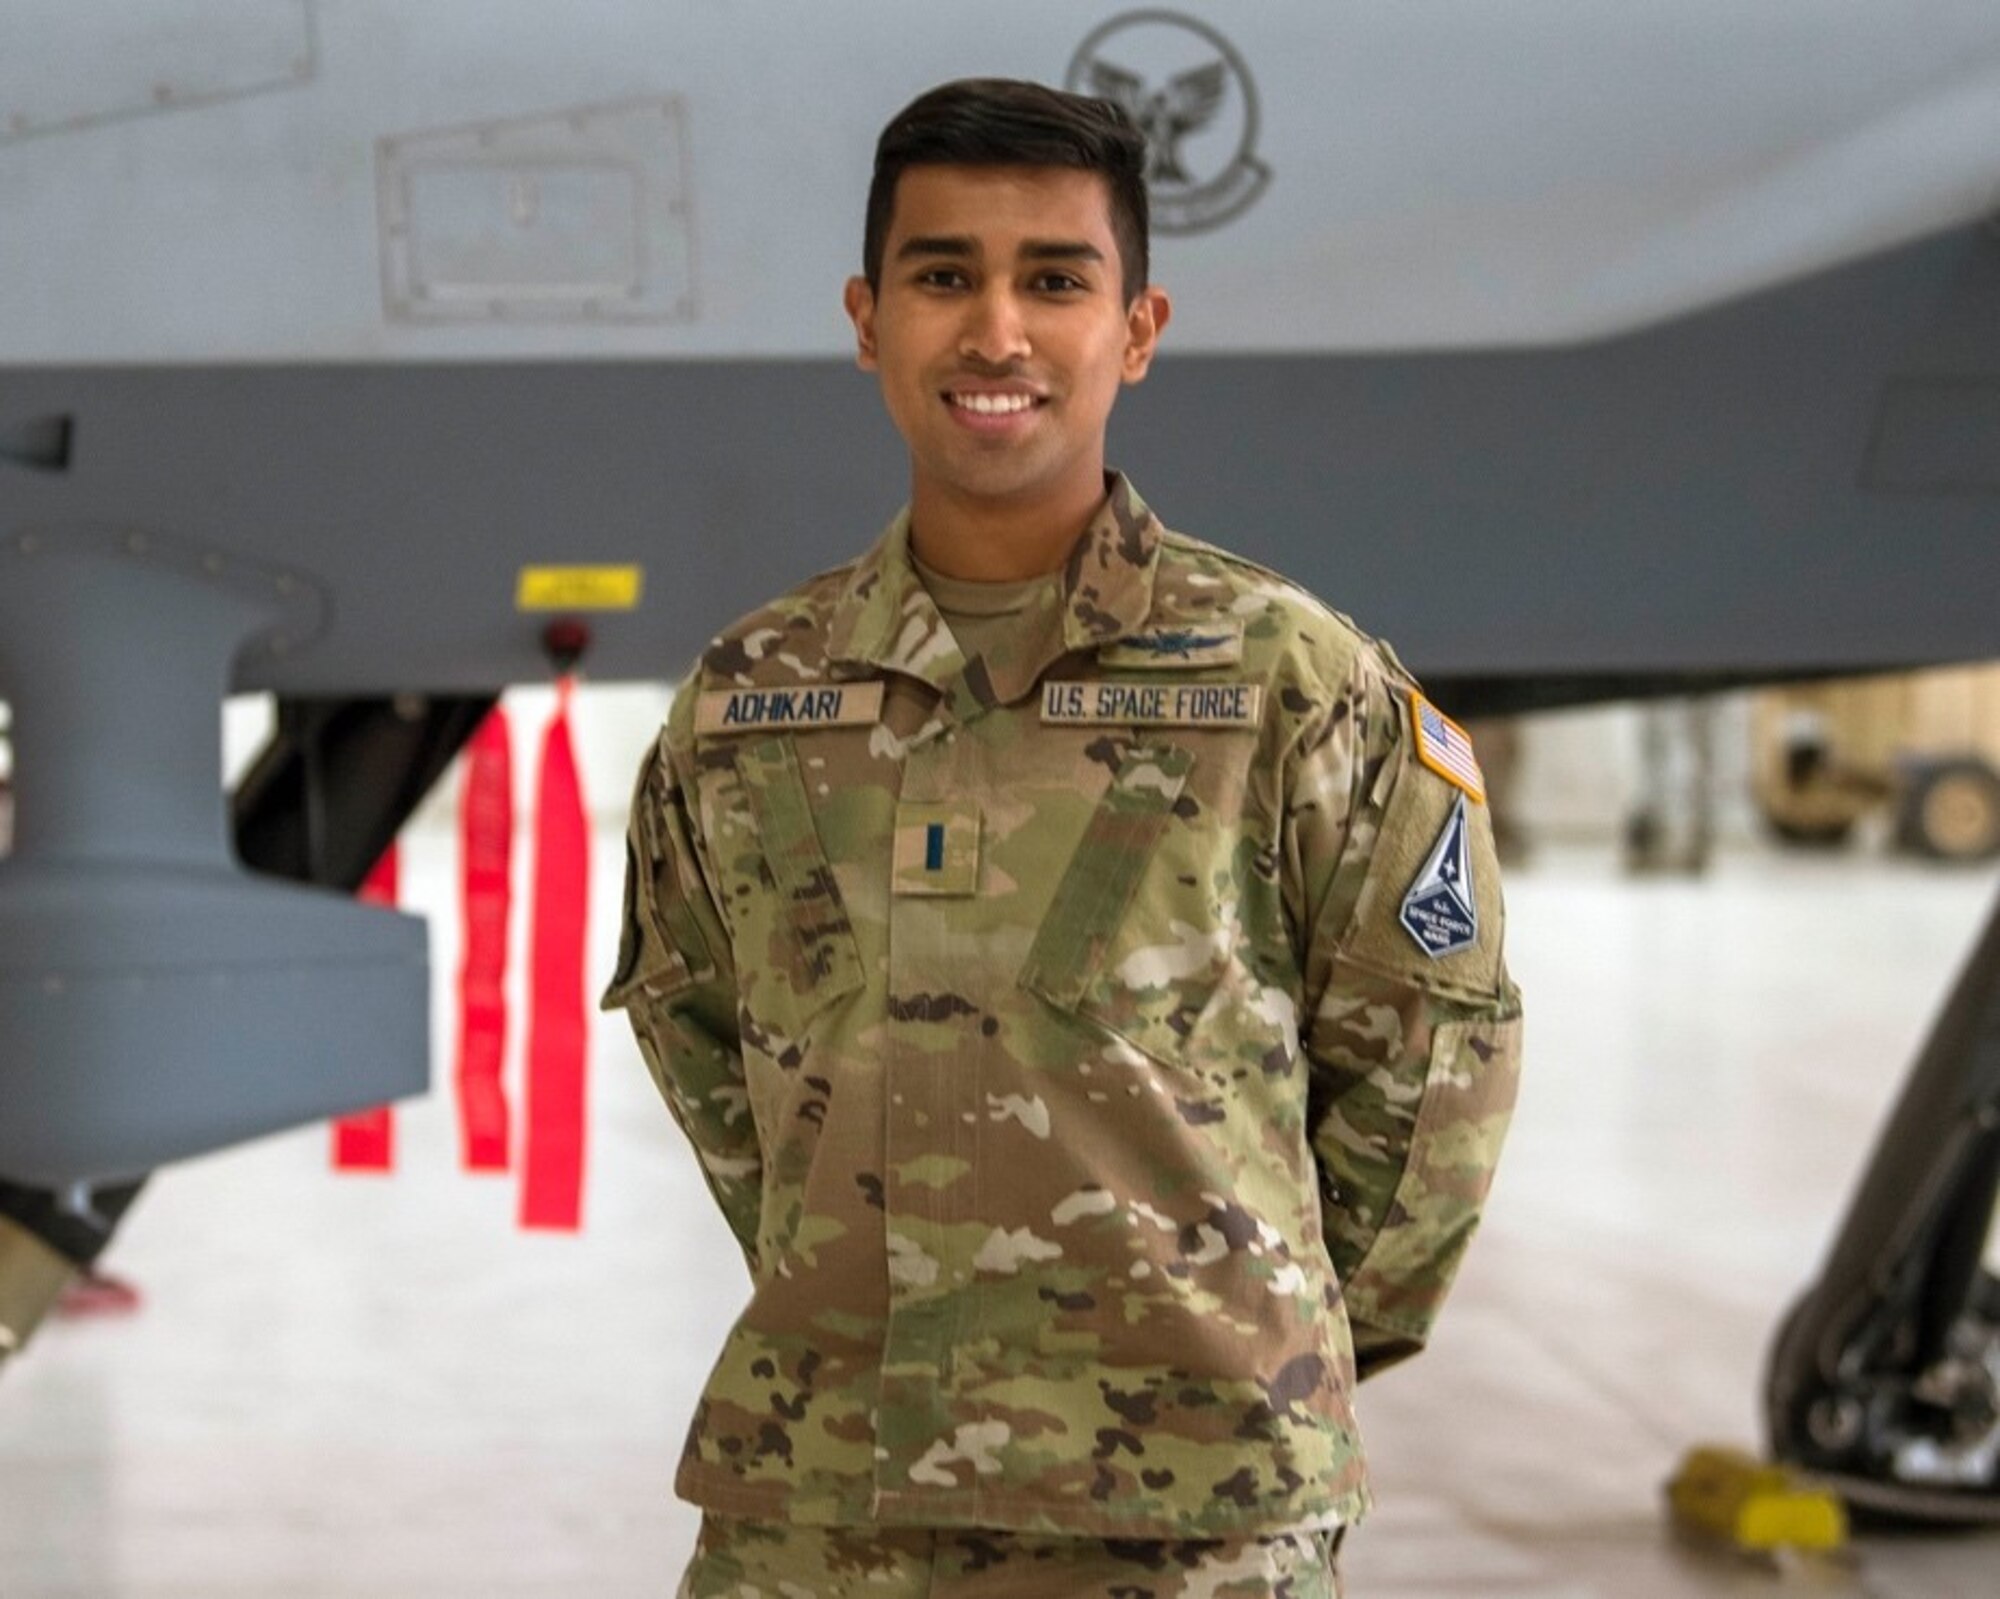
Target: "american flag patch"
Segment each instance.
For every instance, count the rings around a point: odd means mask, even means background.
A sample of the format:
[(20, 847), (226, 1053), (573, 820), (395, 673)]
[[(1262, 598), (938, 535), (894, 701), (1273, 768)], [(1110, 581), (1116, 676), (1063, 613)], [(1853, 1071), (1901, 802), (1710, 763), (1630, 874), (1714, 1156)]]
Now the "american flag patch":
[(1410, 698), (1417, 756), (1423, 764), (1480, 803), (1485, 799), (1483, 776), (1476, 759), (1471, 741), (1463, 728), (1440, 712), (1417, 691), (1411, 689)]

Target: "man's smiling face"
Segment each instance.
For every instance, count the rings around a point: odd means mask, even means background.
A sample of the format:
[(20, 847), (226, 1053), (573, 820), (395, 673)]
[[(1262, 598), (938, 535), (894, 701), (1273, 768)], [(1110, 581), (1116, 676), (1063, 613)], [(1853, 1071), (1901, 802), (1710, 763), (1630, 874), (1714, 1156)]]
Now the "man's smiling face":
[(1150, 287), (1126, 305), (1106, 183), (1095, 173), (1064, 168), (923, 165), (910, 168), (900, 177), (877, 289), (856, 277), (847, 286), (846, 305), (856, 327), (860, 365), (879, 374), (887, 406), (912, 455), (913, 503), (1032, 509), (1043, 501), (1059, 517), (1101, 499), (1106, 426), (1119, 386), (1143, 378), (1168, 312), (1166, 297)]

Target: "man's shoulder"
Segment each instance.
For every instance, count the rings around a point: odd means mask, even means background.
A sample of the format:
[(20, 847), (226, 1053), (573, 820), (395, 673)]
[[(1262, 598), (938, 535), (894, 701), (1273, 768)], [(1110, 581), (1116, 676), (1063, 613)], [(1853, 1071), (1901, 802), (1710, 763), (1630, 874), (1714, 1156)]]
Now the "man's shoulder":
[(829, 678), (827, 625), (845, 597), (851, 596), (865, 552), (838, 566), (813, 575), (736, 619), (709, 640), (677, 685), (665, 729), (664, 749), (691, 749), (696, 740), (696, 711), (705, 696), (736, 690), (783, 689), (823, 683)]
[(1178, 617), (1212, 616), (1242, 630), (1244, 666), (1294, 682), (1312, 699), (1333, 692), (1358, 674), (1395, 682), (1407, 682), (1409, 675), (1390, 647), (1296, 581), (1239, 553), (1178, 531), (1166, 530), (1162, 535), (1159, 565), (1155, 581), (1154, 615)]
[(865, 554), (859, 554), (846, 562), (810, 577), (745, 614), (718, 632), (701, 652), (688, 676), (687, 686), (744, 687), (815, 680), (826, 667), (827, 625), (843, 600), (850, 596)]

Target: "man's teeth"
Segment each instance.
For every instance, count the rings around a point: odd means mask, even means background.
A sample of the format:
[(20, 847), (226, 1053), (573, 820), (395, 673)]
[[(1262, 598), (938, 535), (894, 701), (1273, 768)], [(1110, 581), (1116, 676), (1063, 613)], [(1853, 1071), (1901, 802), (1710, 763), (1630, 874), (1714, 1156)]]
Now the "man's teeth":
[(1027, 410), (1034, 402), (1033, 396), (1021, 394), (976, 394), (955, 394), (951, 396), (953, 404), (980, 414), (1008, 414)]

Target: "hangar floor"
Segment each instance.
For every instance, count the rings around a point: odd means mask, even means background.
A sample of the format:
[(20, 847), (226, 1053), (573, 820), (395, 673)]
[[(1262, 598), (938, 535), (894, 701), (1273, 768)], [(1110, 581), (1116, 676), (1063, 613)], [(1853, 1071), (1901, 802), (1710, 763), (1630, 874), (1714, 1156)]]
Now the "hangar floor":
[[(516, 1233), (510, 1184), (458, 1174), (448, 1111), (434, 1102), (400, 1116), (401, 1170), (392, 1180), (329, 1177), (322, 1131), (280, 1138), (176, 1170), (144, 1197), (109, 1262), (145, 1290), (136, 1318), (53, 1324), (0, 1387), (0, 1593), (11, 1599), (208, 1599), (212, 1596), (666, 1596), (687, 1553), (695, 1520), (668, 1489), (685, 1415), (741, 1289), (740, 1267), (621, 1027), (598, 1034), (589, 1212), (580, 1238)], [(1697, 1440), (1754, 1442), (1759, 1363), (1779, 1313), (1812, 1270), (1915, 1043), (1995, 892), (1993, 873), (1941, 874), (1902, 864), (1726, 855), (1708, 882), (1623, 881), (1604, 850), (1550, 851), (1512, 877), (1512, 956), (1531, 1003), (1530, 1077), (1488, 1225), (1433, 1351), (1364, 1393), (1381, 1506), (1350, 1546), (1349, 1591), (1363, 1599), (1656, 1599), (1793, 1589), (1887, 1599), (1990, 1599), (2000, 1588), (2000, 1535), (1862, 1540), (1855, 1569), (1781, 1574), (1678, 1545), (1662, 1524), (1660, 1482)], [(412, 905), (450, 906), (450, 842), (420, 830), (408, 852)], [(619, 847), (601, 834), (598, 928), (608, 941)], [(455, 961), (447, 915), (433, 951), (441, 972)]]

